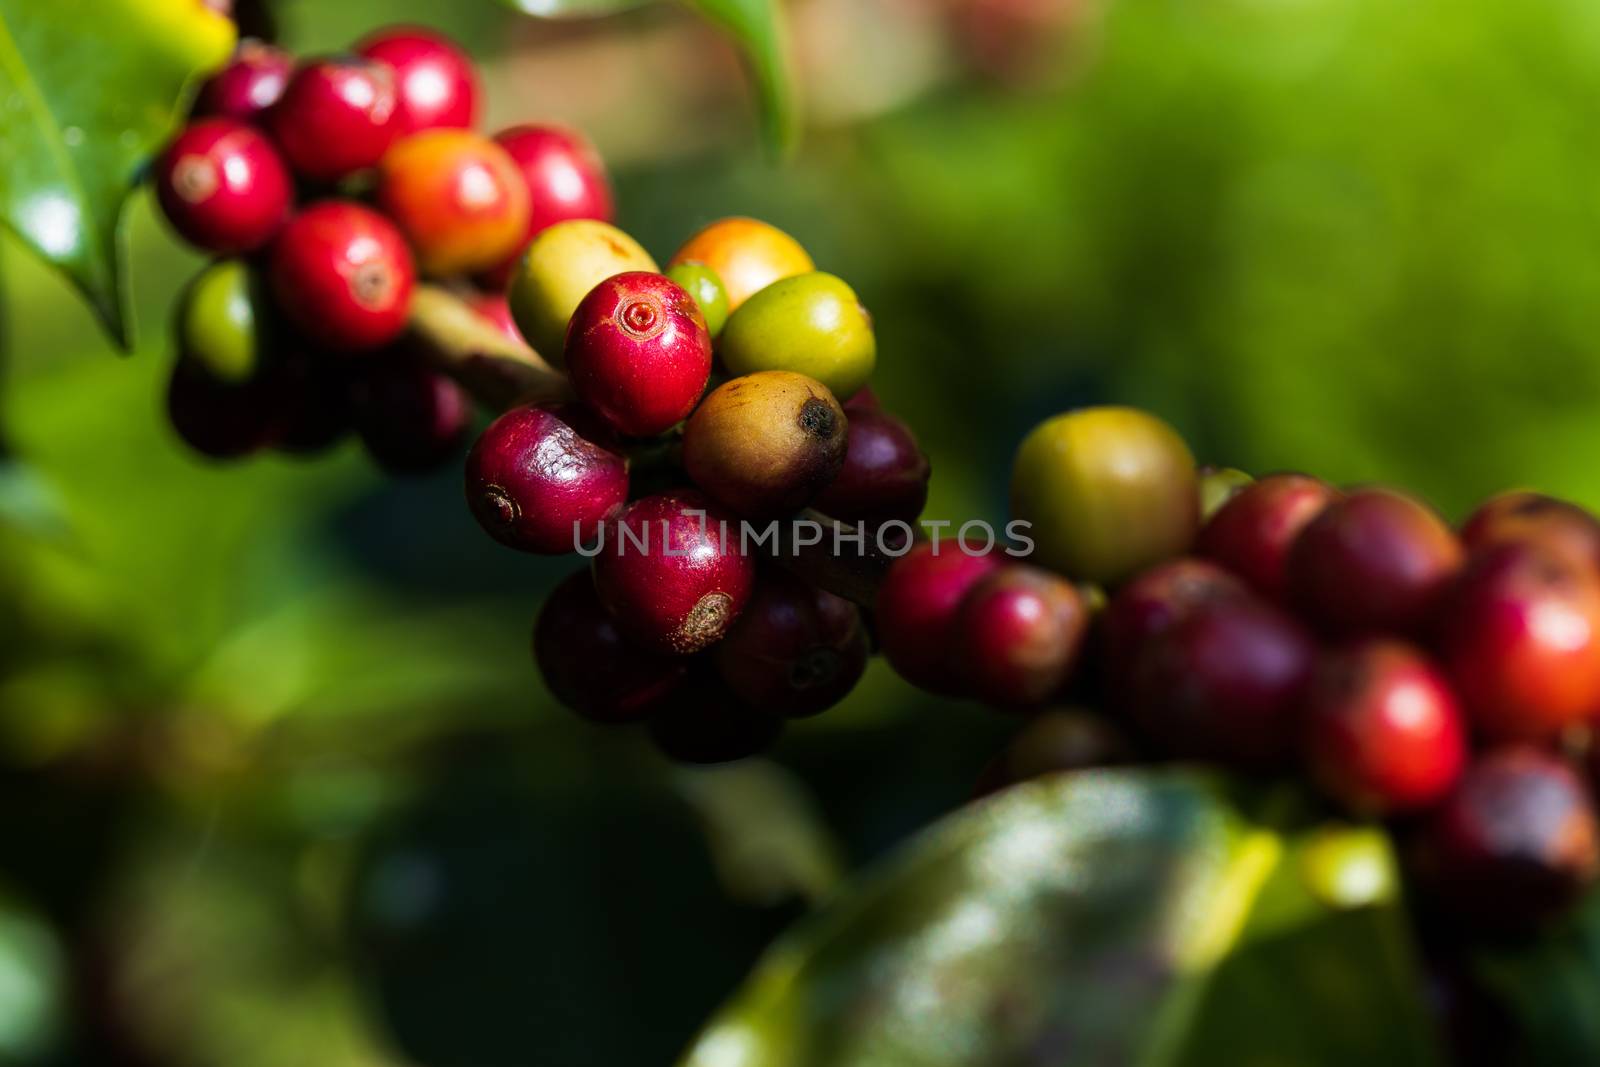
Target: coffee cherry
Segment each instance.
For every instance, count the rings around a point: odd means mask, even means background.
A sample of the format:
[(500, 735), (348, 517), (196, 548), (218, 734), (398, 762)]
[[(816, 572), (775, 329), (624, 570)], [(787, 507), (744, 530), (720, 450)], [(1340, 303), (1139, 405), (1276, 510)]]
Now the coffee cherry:
[(712, 345), (697, 306), (686, 291), (658, 273), (634, 271), (611, 276), (586, 295), (573, 314), (564, 349), (565, 361), (574, 390), (592, 408), (621, 433), (640, 437), (658, 435), (689, 416), (704, 391), (712, 366)]
[(754, 583), (755, 561), (743, 554), (738, 523), (692, 490), (649, 496), (633, 502), (605, 532), (605, 541), (594, 561), (595, 583), (601, 599), (630, 637), (649, 647), (680, 654), (699, 652), (720, 640), (747, 603)]
[(508, 294), (515, 321), (524, 338), (548, 361), (560, 363), (570, 320), (583, 299), (600, 283), (622, 272), (656, 271), (655, 261), (632, 238), (608, 223), (590, 220), (570, 220), (548, 227), (533, 241), (514, 272)]
[(892, 564), (878, 590), (874, 610), (881, 648), (890, 665), (908, 682), (936, 693), (955, 694), (961, 692), (962, 680), (956, 666), (958, 611), (965, 596), (979, 581), (1003, 565), (1001, 559), (992, 555), (968, 555), (953, 541), (919, 543)]
[[(505, 149), (516, 164), (529, 191), (532, 208), (526, 232), (517, 247), (517, 254), (537, 235), (557, 223), (581, 218), (609, 223), (614, 221), (613, 196), (605, 165), (589, 141), (577, 131), (549, 125), (521, 125), (497, 133), (493, 139)], [(504, 288), (513, 275), (518, 255), (514, 255), (484, 275), (483, 282), (491, 288)]]
[(1479, 507), (1461, 527), (1461, 539), (1470, 553), (1509, 541), (1537, 540), (1547, 548), (1565, 553), (1584, 567), (1600, 566), (1600, 520), (1575, 504), (1540, 494), (1524, 491), (1513, 491), (1496, 496)]
[(719, 354), (728, 370), (736, 376), (766, 370), (784, 370), (804, 374), (823, 383), (836, 396), (850, 396), (862, 388), (872, 374), (876, 359), (876, 346), (871, 319), (850, 287), (832, 275), (816, 272), (779, 280), (743, 302), (730, 316), (719, 340)]
[(735, 311), (749, 298), (779, 280), (814, 271), (815, 265), (802, 246), (789, 235), (766, 223), (750, 218), (732, 217), (711, 223), (693, 236), (674, 254), (669, 265), (691, 262), (704, 264), (717, 274), (726, 289), (730, 311)]
[(757, 755), (771, 747), (782, 734), (785, 719), (766, 708), (752, 706), (741, 700), (711, 672), (693, 679), (670, 698), (664, 707), (649, 718), (648, 729), (652, 740), (664, 756), (681, 763), (712, 764), (729, 762)]
[(279, 400), (279, 409), (271, 444), (275, 451), (295, 456), (314, 456), (324, 453), (345, 438), (351, 429), (351, 408), (346, 363), (305, 347), (280, 352), (267, 372), (276, 384)]
[(1199, 509), (1195, 465), (1186, 444), (1169, 425), (1150, 415), (1130, 408), (1101, 406), (1056, 416), (1035, 428), (1022, 443), (1015, 458), (1011, 485), (1012, 517), (1031, 524), (1029, 534), (1036, 542), (1036, 562), (1081, 579), (1109, 585), (1119, 583), (1149, 566), (1187, 551), (1197, 530)]
[(771, 371), (730, 379), (707, 396), (689, 420), (684, 430), (683, 455), (685, 470), (697, 486), (730, 511), (757, 519), (794, 512), (811, 500), (836, 474), (844, 459), (847, 432), (844, 412), (830, 392), (820, 383), (799, 374)]
[(1139, 655), (1126, 701), (1143, 732), (1168, 752), (1179, 757), (1212, 759), (1227, 765), (1258, 769), (1280, 765), (1294, 741), (1295, 707), (1312, 669), (1316, 649), (1311, 638), (1292, 617), (1264, 601), (1248, 597), (1212, 599), (1196, 606)]
[(1101, 716), (1069, 709), (1045, 711), (1029, 719), (1002, 751), (986, 768), (974, 792), (975, 796), (983, 796), (1015, 784), (1057, 773), (1115, 765), (1129, 761), (1134, 753), (1132, 744), (1124, 734)]
[(249, 121), (256, 118), (277, 102), (284, 92), (294, 68), (293, 57), (287, 52), (263, 41), (246, 39), (240, 42), (230, 62), (205, 82), (198, 92), (193, 110), (195, 116), (217, 116)]
[(169, 420), (177, 435), (194, 451), (214, 459), (234, 459), (256, 452), (272, 441), (279, 416), (281, 396), (270, 379), (254, 377), (236, 383), (219, 379), (196, 359), (180, 357), (174, 365), (168, 384), (166, 403)]
[(505, 545), (525, 551), (547, 554), (563, 553), (593, 542), (601, 532), (601, 524), (619, 511), (628, 497), (628, 461), (614, 449), (607, 433), (579, 408), (571, 406), (523, 406), (497, 418), (474, 444), (466, 463), (466, 495), (469, 508), (487, 533)]
[(1421, 862), (1427, 884), (1444, 904), (1475, 923), (1499, 928), (1525, 926), (1549, 918), (1571, 905), (1593, 883), (1600, 868), (1600, 837), (1591, 795), (1579, 776), (1559, 757), (1531, 748), (1513, 747), (1485, 755), (1467, 770), (1455, 790), (1432, 815), (1421, 842)]
[(1535, 542), (1508, 542), (1475, 554), (1444, 602), (1440, 638), (1440, 656), (1476, 728), (1494, 739), (1535, 740), (1550, 738), (1593, 715), (1600, 706), (1600, 579), (1593, 570)]
[(844, 461), (837, 474), (812, 501), (814, 507), (833, 518), (876, 526), (893, 519), (913, 524), (925, 507), (932, 468), (911, 430), (901, 420), (879, 409), (847, 407), (848, 429)]
[(719, 337), (729, 315), (728, 295), (721, 281), (711, 269), (703, 264), (690, 262), (672, 265), (666, 273), (668, 277), (691, 294), (700, 309), (710, 335), (714, 339)]
[(402, 475), (432, 470), (457, 455), (472, 425), (473, 411), (471, 399), (456, 382), (428, 366), (421, 358), (402, 347), (368, 361), (359, 369), (350, 388), (353, 423), (370, 456), (385, 471)]
[(265, 116), (271, 133), (295, 172), (312, 181), (331, 182), (376, 165), (402, 130), (393, 68), (386, 63), (357, 57), (337, 57), (308, 61), (295, 73), (280, 99)]
[(221, 383), (243, 383), (261, 370), (266, 342), (265, 302), (247, 265), (241, 260), (223, 260), (210, 265), (193, 278), (180, 298), (175, 317), (175, 332), (179, 352)]
[(1459, 705), (1444, 676), (1420, 651), (1402, 641), (1372, 640), (1326, 653), (1317, 662), (1302, 705), (1302, 744), (1307, 762), (1323, 790), (1357, 815), (1382, 816), (1418, 810), (1439, 801), (1451, 790), (1465, 765), (1467, 746), (1465, 724)]
[(1231, 468), (1221, 468), (1208, 465), (1199, 468), (1200, 507), (1202, 522), (1208, 521), (1226, 503), (1255, 482), (1248, 473)]
[(179, 235), (194, 246), (214, 253), (227, 254), (253, 251), (268, 242), (286, 221), (294, 192), (287, 169), (267, 138), (255, 129), (234, 119), (213, 118), (196, 121), (180, 133), (158, 160), (154, 169), (157, 197), (165, 215)]
[(423, 272), (438, 276), (473, 272), (490, 267), (521, 250), (530, 206), (526, 187), (509, 156), (497, 144), (469, 130), (433, 129), (402, 138), (389, 149), (380, 162), (376, 195), (379, 205), (407, 235)]
[(311, 205), (290, 220), (272, 247), (270, 269), (273, 291), (283, 312), (304, 332), (334, 349), (356, 351), (379, 347), (394, 340), (405, 328), (416, 274), (411, 255), (400, 232), (382, 215), (349, 201), (330, 200)]
[(1203, 605), (1213, 602), (1247, 599), (1250, 594), (1241, 580), (1211, 563), (1193, 558), (1182, 558), (1152, 568), (1128, 583), (1111, 598), (1099, 622), (1107, 675), (1118, 695), (1128, 694), (1139, 657), (1164, 634)]
[(1323, 630), (1341, 636), (1423, 634), (1434, 622), (1441, 594), (1460, 568), (1464, 554), (1457, 538), (1436, 514), (1413, 498), (1385, 489), (1365, 489), (1329, 504), (1305, 527), (1289, 549), (1284, 571), (1289, 601)]
[(959, 605), (955, 625), (955, 649), (959, 670), (968, 690), (978, 699), (1001, 708), (1030, 708), (1060, 694), (1078, 661), (1089, 622), (1088, 610), (1078, 590), (1069, 582), (1049, 572), (1021, 564), (1004, 566), (975, 583)]
[(1342, 494), (1319, 480), (1298, 474), (1272, 474), (1245, 488), (1223, 505), (1201, 530), (1196, 542), (1196, 554), (1214, 561), (1246, 580), (1259, 592), (1275, 600), (1282, 600), (1286, 591), (1285, 569), (1289, 549), (1305, 526)]
[(599, 601), (588, 567), (569, 576), (552, 592), (539, 613), (533, 636), (534, 657), (547, 687), (558, 702), (584, 718), (603, 723), (636, 722), (651, 715), (687, 679), (686, 661), (679, 657), (659, 655), (629, 643)]
[(775, 569), (761, 574), (751, 599), (714, 652), (718, 671), (727, 687), (745, 703), (773, 714), (792, 718), (816, 715), (834, 706), (852, 691), (866, 669), (869, 652), (867, 634), (856, 605)]
[(451, 42), (433, 32), (417, 27), (390, 27), (368, 37), (356, 47), (357, 54), (386, 64), (393, 68), (397, 107), (398, 136), (435, 128), (448, 127), (470, 128), (475, 125), (480, 105), (480, 93), (476, 71), (470, 59)]

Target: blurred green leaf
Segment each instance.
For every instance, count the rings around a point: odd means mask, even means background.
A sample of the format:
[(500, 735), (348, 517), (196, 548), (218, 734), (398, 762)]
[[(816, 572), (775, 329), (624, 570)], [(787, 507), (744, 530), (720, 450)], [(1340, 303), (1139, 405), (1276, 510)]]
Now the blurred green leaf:
[(942, 1067), (978, 1063), (996, 1067), (1093, 1063), (1184, 1064), (1288, 1063), (1345, 1067), (1354, 1062), (1432, 1064), (1438, 1060), (1404, 931), (1387, 842), (1374, 833), (1329, 841), (1327, 829), (1287, 832), (1245, 812), (1214, 779), (1184, 771), (1070, 774), (1016, 788), (944, 820), (888, 866), (841, 897), (771, 949), (745, 988), (703, 1034), (684, 1062), (687, 1067)]
[[(770, 147), (781, 153), (793, 149), (798, 131), (798, 119), (793, 76), (788, 63), (783, 17), (779, 0), (682, 0), (728, 33), (740, 45), (759, 97), (764, 131)], [(538, 17), (579, 17), (609, 14), (642, 7), (652, 0), (500, 0), (514, 8)]]
[(1544, 1064), (1600, 1063), (1600, 1016), (1594, 1009), (1600, 1002), (1600, 894), (1591, 893), (1581, 908), (1571, 917), (1529, 941), (1482, 948), (1474, 959), (1477, 979), (1509, 1010), (1526, 1062)]
[(123, 203), (144, 165), (170, 131), (185, 86), (196, 73), (221, 64), (234, 44), (234, 23), (204, 4), (156, 0), (0, 0), (0, 215), (34, 252), (65, 272), (88, 299), (104, 325), (125, 348), (131, 341), (123, 297), (118, 236)]

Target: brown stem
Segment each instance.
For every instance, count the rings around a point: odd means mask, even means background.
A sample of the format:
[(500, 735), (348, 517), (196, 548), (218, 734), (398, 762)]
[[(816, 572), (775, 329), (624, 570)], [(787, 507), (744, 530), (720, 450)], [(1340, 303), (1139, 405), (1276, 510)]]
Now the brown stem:
[[(410, 329), (436, 367), (462, 384), (485, 408), (498, 412), (520, 404), (570, 399), (573, 395), (565, 375), (550, 366), (530, 347), (512, 340), (447, 289), (427, 284), (419, 286), (413, 298)], [(879, 550), (873, 534), (808, 508), (781, 524), (777, 540), (765, 539), (761, 546), (777, 564), (831, 593), (870, 607), (891, 559)], [(641, 467), (652, 468), (667, 464), (681, 465), (681, 444), (675, 439), (644, 446), (634, 458)], [(859, 531), (863, 540), (859, 546), (854, 539)]]

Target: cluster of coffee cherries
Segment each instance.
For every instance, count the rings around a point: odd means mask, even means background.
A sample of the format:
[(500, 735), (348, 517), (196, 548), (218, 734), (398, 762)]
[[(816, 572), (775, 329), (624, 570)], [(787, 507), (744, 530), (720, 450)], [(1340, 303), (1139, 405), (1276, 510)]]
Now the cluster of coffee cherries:
[[(1494, 926), (1558, 914), (1600, 875), (1600, 830), (1591, 793), (1597, 765), (1590, 734), (1600, 714), (1600, 520), (1574, 504), (1522, 490), (1493, 497), (1455, 529), (1417, 498), (1388, 488), (1339, 489), (1301, 473), (1251, 479), (1234, 471), (1196, 472), (1187, 447), (1167, 425), (1129, 409), (1089, 409), (1043, 423), (1021, 446), (1013, 477), (1014, 512), (1028, 520), (1035, 551), (1029, 563), (922, 545), (893, 565), (877, 602), (878, 634), (890, 662), (914, 683), (1016, 709), (1044, 709), (985, 773), (984, 789), (1051, 770), (1146, 757), (1192, 760), (1254, 774), (1303, 774), (1333, 806), (1354, 817), (1388, 820), (1402, 841), (1417, 884), (1468, 920)], [(1099, 719), (1058, 710), (1073, 703), (1103, 708)]]
[(375, 32), (344, 55), (300, 60), (267, 43), (247, 38), (227, 65), (200, 88), (188, 122), (153, 165), (151, 177), (163, 214), (182, 239), (216, 258), (192, 280), (179, 304), (175, 324), (178, 357), (168, 388), (168, 411), (178, 435), (201, 454), (226, 459), (270, 448), (292, 453), (318, 452), (355, 431), (381, 467), (399, 473), (427, 470), (455, 456), (471, 430), (474, 406), (454, 381), (432, 368), (406, 331), (419, 275), (455, 287), (466, 302), (510, 333), (503, 292), (520, 251), (541, 231), (569, 219), (611, 219), (613, 201), (605, 168), (582, 135), (551, 125), (518, 125), (488, 137), (473, 130), (482, 110), (480, 80), (472, 62), (456, 45), (425, 29), (398, 27)]
[(799, 514), (810, 507), (817, 539), (848, 528), (861, 542), (892, 522), (907, 528), (921, 514), (930, 464), (906, 424), (880, 409), (867, 383), (877, 360), (873, 325), (854, 292), (838, 277), (818, 271), (806, 250), (788, 234), (759, 220), (728, 217), (701, 228), (672, 255), (664, 272), (636, 241), (610, 224), (574, 221), (551, 227), (535, 238), (513, 272), (509, 306), (517, 326), (564, 375), (572, 396), (522, 404), (502, 414), (477, 438), (466, 463), (466, 502), (486, 532), (505, 546), (538, 554), (579, 553), (590, 560), (557, 587), (540, 612), (534, 635), (534, 655), (553, 696), (587, 720), (645, 724), (660, 750), (679, 760), (710, 763), (748, 755), (770, 745), (790, 718), (815, 715), (838, 703), (859, 681), (868, 660), (868, 633), (858, 604), (778, 566)]

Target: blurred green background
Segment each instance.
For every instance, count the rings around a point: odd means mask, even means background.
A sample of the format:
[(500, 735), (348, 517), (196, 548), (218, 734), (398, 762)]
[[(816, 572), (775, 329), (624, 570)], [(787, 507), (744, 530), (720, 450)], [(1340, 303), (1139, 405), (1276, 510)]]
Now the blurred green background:
[[(1011, 725), (988, 713), (919, 696), (878, 665), (846, 705), (794, 728), (769, 760), (708, 772), (669, 769), (638, 737), (587, 728), (552, 706), (529, 661), (526, 638), (540, 597), (573, 564), (519, 557), (482, 537), (460, 502), (458, 472), (402, 483), (376, 475), (353, 444), (311, 462), (268, 458), (220, 468), (187, 455), (163, 422), (166, 308), (197, 262), (165, 233), (141, 194), (129, 226), (139, 350), (119, 359), (75, 294), (7, 239), (0, 243), (0, 436), (15, 458), (0, 484), (0, 930), (0, 1062), (337, 1067), (668, 1064), (745, 973), (763, 946), (837, 879), (959, 803)], [(622, 225), (662, 258), (706, 220), (751, 213), (788, 229), (857, 289), (879, 324), (879, 395), (918, 430), (935, 466), (930, 518), (1003, 518), (1010, 452), (1033, 422), (1075, 404), (1111, 399), (1148, 406), (1181, 427), (1202, 459), (1253, 470), (1306, 469), (1338, 481), (1391, 481), (1419, 490), (1454, 518), (1489, 491), (1520, 484), (1600, 503), (1600, 9), (1579, 0), (1124, 0), (796, 0), (790, 15), (811, 125), (791, 163), (766, 159), (733, 52), (693, 16), (669, 6), (595, 22), (548, 24), (464, 0), (284, 0), (273, 7), (286, 45), (328, 52), (381, 23), (415, 20), (456, 34), (486, 66), (493, 124), (556, 118), (586, 127), (614, 166)]]

